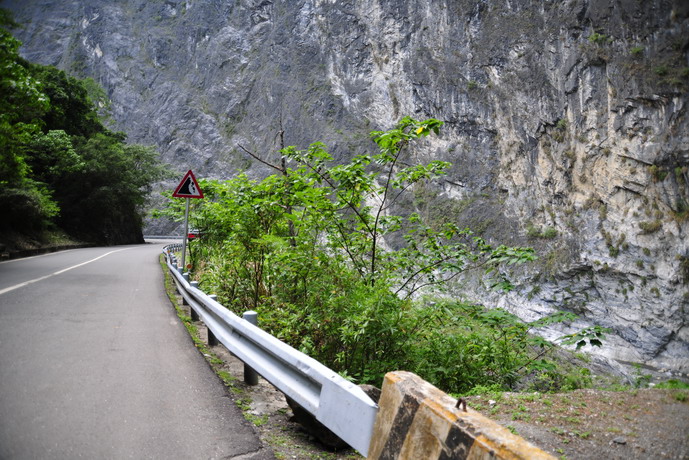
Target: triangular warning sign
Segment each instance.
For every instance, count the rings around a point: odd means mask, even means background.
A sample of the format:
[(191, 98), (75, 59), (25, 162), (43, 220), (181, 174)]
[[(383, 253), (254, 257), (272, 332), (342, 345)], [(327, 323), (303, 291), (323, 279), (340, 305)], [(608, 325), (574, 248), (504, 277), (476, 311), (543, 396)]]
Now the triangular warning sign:
[(190, 169), (185, 175), (182, 180), (177, 187), (175, 191), (172, 196), (180, 198), (203, 198), (204, 196), (192, 171)]

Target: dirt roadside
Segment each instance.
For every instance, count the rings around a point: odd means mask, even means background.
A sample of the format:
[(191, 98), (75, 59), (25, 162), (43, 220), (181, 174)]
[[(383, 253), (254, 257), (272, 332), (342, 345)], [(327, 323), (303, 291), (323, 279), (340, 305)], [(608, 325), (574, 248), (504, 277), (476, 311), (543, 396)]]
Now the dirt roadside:
[[(470, 409), (476, 410), (560, 459), (621, 459), (630, 460), (655, 458), (689, 460), (689, 389), (645, 389), (618, 391), (584, 389), (566, 393), (551, 394), (533, 393), (499, 393), (492, 395), (466, 397)], [(362, 457), (352, 450), (331, 452), (292, 419), (292, 414), (282, 394), (263, 379), (254, 387), (242, 383), (243, 363), (220, 345), (212, 348), (212, 353), (223, 361), (219, 368), (233, 376), (233, 397), (250, 401), (245, 407), (245, 416), (254, 423), (263, 441), (272, 447), (278, 459), (353, 459)], [(204, 327), (199, 327), (200, 335), (204, 335)]]
[(610, 391), (584, 389), (562, 394), (510, 393), (467, 397), (468, 405), (555, 456), (564, 459), (689, 459), (689, 390), (649, 389)]

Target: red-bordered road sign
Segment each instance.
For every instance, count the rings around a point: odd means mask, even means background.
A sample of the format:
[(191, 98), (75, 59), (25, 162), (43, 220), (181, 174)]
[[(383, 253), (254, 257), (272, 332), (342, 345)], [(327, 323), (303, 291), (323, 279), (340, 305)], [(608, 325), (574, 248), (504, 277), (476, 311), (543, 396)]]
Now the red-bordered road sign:
[(203, 198), (204, 196), (191, 169), (185, 175), (175, 190), (172, 196), (180, 198)]

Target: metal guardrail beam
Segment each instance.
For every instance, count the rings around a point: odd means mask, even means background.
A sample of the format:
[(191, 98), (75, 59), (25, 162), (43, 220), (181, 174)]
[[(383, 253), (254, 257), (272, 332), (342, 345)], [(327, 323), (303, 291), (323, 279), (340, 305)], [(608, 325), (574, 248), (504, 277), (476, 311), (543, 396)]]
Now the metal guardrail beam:
[(180, 250), (181, 245), (169, 245), (164, 248), (168, 266), (183, 297), (199, 316), (219, 342), (283, 393), (294, 400), (325, 426), (364, 456), (367, 456), (378, 407), (360, 388), (314, 359), (295, 349), (233, 313), (206, 294), (186, 281), (171, 259), (169, 251)]
[(179, 239), (180, 240), (184, 238), (184, 236), (182, 235), (143, 235), (144, 239), (144, 240), (149, 239), (154, 239), (175, 240)]

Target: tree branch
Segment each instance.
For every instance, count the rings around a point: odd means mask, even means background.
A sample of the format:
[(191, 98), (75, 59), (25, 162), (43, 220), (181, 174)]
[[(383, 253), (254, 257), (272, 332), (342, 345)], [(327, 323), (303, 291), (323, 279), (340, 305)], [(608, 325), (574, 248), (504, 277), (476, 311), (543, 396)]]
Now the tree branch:
[(280, 167), (272, 164), (262, 159), (258, 156), (255, 154), (251, 152), (240, 144), (237, 144), (243, 151), (261, 163), (274, 169), (284, 174), (284, 170)]

